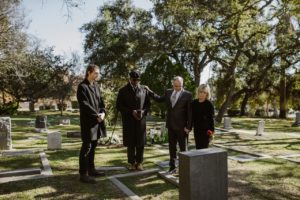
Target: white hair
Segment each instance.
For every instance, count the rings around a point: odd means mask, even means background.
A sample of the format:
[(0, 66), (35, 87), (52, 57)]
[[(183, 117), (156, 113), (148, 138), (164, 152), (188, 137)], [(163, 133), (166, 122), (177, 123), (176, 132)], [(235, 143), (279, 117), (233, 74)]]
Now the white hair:
[(211, 97), (211, 93), (209, 85), (205, 84), (201, 84), (197, 89), (197, 95), (202, 91), (206, 92), (207, 94), (207, 98), (205, 99), (210, 99)]
[(182, 87), (183, 85), (183, 78), (180, 76), (175, 76), (172, 81), (173, 86), (174, 85), (174, 81), (179, 81)]

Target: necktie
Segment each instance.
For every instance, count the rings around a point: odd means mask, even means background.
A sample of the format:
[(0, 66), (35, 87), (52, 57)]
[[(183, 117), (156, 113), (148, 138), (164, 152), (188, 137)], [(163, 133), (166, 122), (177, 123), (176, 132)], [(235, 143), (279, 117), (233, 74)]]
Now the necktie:
[(172, 107), (174, 107), (176, 102), (176, 97), (178, 92), (176, 90), (171, 97), (171, 101)]
[(138, 87), (133, 87), (134, 94), (135, 92), (136, 94), (137, 88)]

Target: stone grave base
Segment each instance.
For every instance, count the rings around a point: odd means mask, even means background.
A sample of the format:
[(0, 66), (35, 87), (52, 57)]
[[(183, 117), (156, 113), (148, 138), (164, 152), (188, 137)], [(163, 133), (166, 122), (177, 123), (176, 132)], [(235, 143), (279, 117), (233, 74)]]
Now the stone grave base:
[(220, 128), (215, 128), (216, 132), (215, 130), (215, 136), (221, 136), (219, 137), (226, 136), (233, 136), (237, 139), (238, 139), (240, 138), (238, 133), (234, 132), (235, 131), (230, 131), (226, 129)]
[(41, 169), (39, 168), (29, 168), (25, 169), (16, 170), (4, 171), (0, 171), (0, 178), (6, 177), (19, 176), (32, 175), (37, 174), (41, 174)]
[(26, 150), (21, 150), (5, 151), (1, 152), (1, 156), (14, 156), (30, 154), (39, 153), (41, 160), (42, 165), (42, 169), (35, 168), (25, 169), (13, 170), (0, 173), (1, 174), (0, 179), (0, 183), (12, 182), (15, 181), (28, 180), (35, 179), (46, 178), (53, 175), (50, 165), (45, 153), (43, 150), (37, 149), (30, 149)]
[(67, 132), (67, 137), (70, 138), (81, 138), (81, 132), (77, 131), (69, 131), (71, 132)]
[(119, 182), (118, 178), (122, 178), (135, 176), (139, 176), (156, 173), (160, 170), (158, 169), (148, 169), (150, 170), (146, 170), (137, 172), (130, 172), (125, 174), (115, 175), (108, 177), (109, 180), (113, 183), (122, 191), (127, 195), (129, 199), (136, 200), (141, 200), (141, 198), (133, 192), (125, 185), (120, 181)]
[(267, 159), (273, 157), (271, 156), (262, 154), (258, 154), (241, 150), (238, 149), (233, 147), (229, 147), (222, 145), (217, 144), (213, 144), (213, 146), (234, 151), (241, 153), (243, 155), (233, 156), (228, 156), (229, 159), (235, 160), (239, 162), (246, 162), (258, 160), (263, 159)]
[(293, 162), (300, 164), (300, 159), (298, 160), (292, 158), (300, 158), (300, 154), (291, 154), (289, 155), (278, 156), (276, 157), (280, 158)]
[(158, 175), (167, 181), (178, 187), (179, 187), (179, 177), (173, 176), (175, 175), (170, 174), (166, 171), (161, 171), (157, 173), (159, 174)]

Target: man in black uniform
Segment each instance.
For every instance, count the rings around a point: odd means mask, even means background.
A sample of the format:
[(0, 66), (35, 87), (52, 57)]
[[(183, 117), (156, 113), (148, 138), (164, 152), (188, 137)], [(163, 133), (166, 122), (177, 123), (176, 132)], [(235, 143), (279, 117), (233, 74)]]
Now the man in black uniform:
[(140, 80), (140, 76), (138, 72), (132, 70), (129, 74), (130, 78), (128, 83), (123, 87), (119, 90), (117, 98), (117, 108), (121, 113), (122, 117), (123, 133), (123, 145), (127, 147), (127, 156), (129, 165), (128, 170), (143, 170), (143, 164), (144, 146), (146, 142), (146, 115), (149, 110), (150, 106), (150, 101), (148, 91), (144, 87), (139, 84)]

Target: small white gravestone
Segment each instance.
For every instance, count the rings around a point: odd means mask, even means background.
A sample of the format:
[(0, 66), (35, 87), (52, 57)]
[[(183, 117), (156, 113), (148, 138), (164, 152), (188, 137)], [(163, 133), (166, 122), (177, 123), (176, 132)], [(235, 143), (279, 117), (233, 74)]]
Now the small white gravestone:
[(229, 117), (224, 117), (224, 129), (231, 129), (232, 128), (231, 123), (231, 118)]
[(263, 132), (264, 132), (265, 122), (264, 120), (260, 120), (258, 124), (258, 127), (256, 131), (256, 136), (262, 136)]
[(63, 118), (59, 120), (59, 125), (70, 125), (71, 124), (70, 119), (71, 118)]
[(300, 112), (297, 112), (296, 115), (295, 121), (293, 125), (291, 126), (300, 126)]
[(61, 133), (59, 132), (51, 132), (53, 133), (48, 133), (47, 137), (48, 143), (48, 149), (52, 150), (53, 149), (61, 149), (61, 141), (62, 141), (61, 137)]
[(166, 123), (162, 123), (161, 126), (160, 130), (161, 136), (162, 137), (165, 133), (166, 135), (167, 130), (166, 129)]
[(149, 136), (151, 140), (154, 139), (155, 133), (155, 129), (150, 129)]
[(0, 117), (0, 150), (11, 150), (12, 148), (11, 130), (11, 121), (10, 117)]

